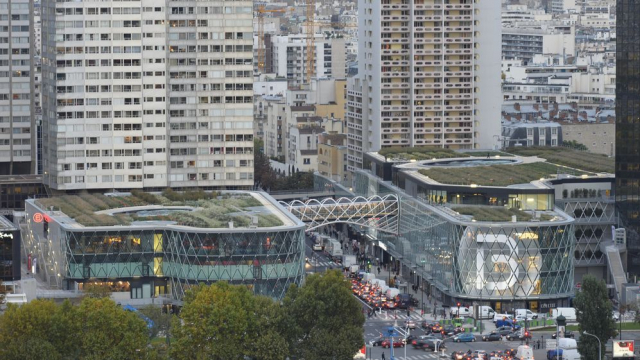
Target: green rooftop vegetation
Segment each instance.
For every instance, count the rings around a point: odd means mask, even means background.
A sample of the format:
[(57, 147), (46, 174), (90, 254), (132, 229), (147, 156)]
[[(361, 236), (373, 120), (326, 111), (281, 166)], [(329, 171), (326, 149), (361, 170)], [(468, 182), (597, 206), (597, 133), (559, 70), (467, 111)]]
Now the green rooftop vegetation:
[(469, 157), (470, 155), (464, 153), (460, 153), (450, 149), (435, 147), (422, 147), (418, 148), (414, 147), (413, 148), (407, 147), (391, 147), (378, 150), (378, 154), (386, 158), (391, 159), (418, 160), (430, 160), (434, 158), (439, 159)]
[(602, 154), (597, 154), (584, 151), (579, 151), (562, 147), (511, 147), (505, 151), (520, 156), (537, 156), (546, 159), (548, 162), (573, 168), (585, 171), (614, 173), (615, 169), (615, 163), (614, 159)]
[[(488, 186), (504, 186), (527, 183), (542, 178), (549, 178), (553, 175), (554, 176), (559, 172), (564, 173), (565, 169), (552, 164), (541, 162), (510, 165), (498, 165), (455, 168), (433, 168), (418, 171), (422, 174), (429, 177), (434, 180), (443, 184), (462, 185), (469, 185), (474, 184)], [(582, 175), (582, 172), (574, 172), (573, 175)]]
[[(213, 192), (196, 191), (178, 192), (166, 188), (161, 195), (152, 194), (133, 190), (130, 196), (108, 196), (101, 194), (94, 194), (66, 195), (50, 198), (37, 200), (40, 206), (44, 209), (62, 212), (80, 224), (86, 226), (103, 226), (130, 225), (136, 221), (172, 221), (179, 225), (203, 228), (226, 228), (232, 220), (235, 228), (253, 226), (262, 227), (270, 227), (283, 225), (282, 221), (275, 215), (263, 210), (259, 213), (244, 213), (249, 208), (263, 206), (261, 202), (249, 194), (220, 194)], [(111, 214), (97, 214), (98, 211), (146, 205), (179, 206), (195, 207), (195, 211), (181, 210), (177, 211), (169, 210), (155, 215), (143, 216), (134, 212)], [(253, 217), (257, 218), (257, 224), (253, 224)]]
[[(513, 215), (516, 215), (518, 221), (530, 221), (533, 217), (532, 215), (523, 211), (514, 208), (510, 208), (495, 206), (463, 206), (461, 207), (452, 207), (453, 210), (463, 215), (471, 215), (475, 221), (489, 221), (502, 222), (511, 221)], [(553, 217), (543, 213), (539, 218), (543, 221), (548, 221)]]

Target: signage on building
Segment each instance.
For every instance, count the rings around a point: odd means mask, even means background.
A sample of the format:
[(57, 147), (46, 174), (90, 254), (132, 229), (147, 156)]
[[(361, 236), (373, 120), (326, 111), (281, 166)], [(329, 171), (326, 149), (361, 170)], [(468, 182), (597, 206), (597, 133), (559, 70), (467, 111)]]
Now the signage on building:
[(634, 358), (634, 340), (614, 340), (613, 343), (613, 358)]
[(44, 218), (42, 213), (35, 213), (33, 216), (33, 218), (34, 222), (39, 223), (41, 223), (42, 222)]
[(557, 305), (555, 301), (540, 301), (539, 304), (539, 311), (547, 312), (552, 309), (557, 307)]
[(0, 232), (0, 240), (5, 239), (13, 239), (14, 237), (13, 233)]

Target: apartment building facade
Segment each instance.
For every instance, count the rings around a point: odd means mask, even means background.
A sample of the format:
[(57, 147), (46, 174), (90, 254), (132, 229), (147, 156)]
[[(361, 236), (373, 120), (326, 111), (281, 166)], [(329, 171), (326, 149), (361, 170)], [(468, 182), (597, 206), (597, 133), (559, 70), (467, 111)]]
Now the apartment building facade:
[(149, 0), (101, 2), (96, 1), (68, 2), (44, 0), (42, 4), (43, 138), (44, 183), (57, 190), (157, 188), (172, 187), (178, 188), (241, 189), (253, 186), (253, 171), (252, 1), (213, 1), (202, 3), (175, 1), (165, 3)]
[(33, 0), (0, 0), (0, 175), (32, 174), (36, 172), (36, 126), (34, 113), (35, 97), (34, 45), (32, 41), (34, 34), (33, 16), (29, 16), (33, 10)]
[(494, 40), (500, 36), (501, 26), (500, 2), (492, 1), (450, 0), (385, 0), (379, 1), (359, 0), (359, 50), (358, 54), (359, 72), (357, 78), (350, 80), (347, 93), (348, 165), (351, 171), (362, 167), (362, 153), (393, 146), (412, 147), (430, 146), (454, 148), (495, 148), (500, 131), (500, 99), (494, 95), (500, 93), (500, 42)]
[[(306, 82), (307, 64), (307, 39), (305, 34), (292, 34), (272, 37), (273, 71), (278, 77), (286, 78), (292, 86), (300, 86)], [(323, 34), (315, 34), (314, 43), (315, 50), (314, 55), (313, 73), (315, 78), (325, 78), (344, 79), (346, 76), (346, 57), (345, 38), (336, 36), (326, 36)]]

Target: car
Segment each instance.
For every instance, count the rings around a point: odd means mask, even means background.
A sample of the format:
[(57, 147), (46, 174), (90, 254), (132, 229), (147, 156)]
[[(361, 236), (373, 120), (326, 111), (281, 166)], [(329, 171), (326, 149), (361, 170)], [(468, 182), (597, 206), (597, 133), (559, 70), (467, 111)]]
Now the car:
[(454, 326), (450, 325), (446, 325), (445, 327), (444, 325), (442, 332), (444, 332), (444, 334), (448, 336), (452, 336), (457, 334), (455, 331), (456, 328)]
[(408, 335), (407, 337), (402, 340), (406, 343), (404, 344), (412, 344), (413, 341), (418, 339), (418, 337), (414, 335)]
[(412, 346), (416, 349), (422, 349), (426, 351), (429, 350), (433, 351), (446, 349), (446, 347), (443, 341), (436, 339), (418, 339), (411, 342)]
[(502, 335), (500, 333), (493, 331), (488, 334), (486, 334), (482, 335), (482, 340), (485, 341), (499, 341), (502, 339)]
[(434, 339), (443, 341), (447, 338), (446, 335), (445, 335), (440, 332), (434, 332), (427, 336), (429, 336)]
[(463, 360), (465, 353), (461, 351), (453, 351), (451, 354), (451, 360)]
[(613, 311), (612, 316), (614, 321), (619, 321), (620, 317), (620, 313), (617, 311)]
[(427, 330), (431, 331), (431, 329), (435, 324), (434, 322), (426, 320), (423, 320), (420, 326), (424, 329), (429, 329)]
[(369, 342), (370, 345), (373, 346), (381, 346), (383, 341), (387, 340), (383, 337), (379, 337), (379, 338), (374, 339)]
[[(399, 347), (403, 347), (405, 346), (404, 342), (400, 339), (394, 339), (393, 342), (393, 346), (394, 348)], [(391, 341), (387, 339), (385, 339), (381, 344), (382, 347), (385, 348), (390, 348), (391, 346)]]
[(512, 327), (506, 326), (501, 326), (503, 327), (498, 327), (496, 330), (500, 335), (505, 336), (512, 334), (514, 329)]
[(502, 351), (497, 350), (495, 351), (491, 351), (493, 352), (489, 353), (489, 359), (492, 360), (502, 360), (505, 356)]
[(527, 331), (522, 332), (520, 331), (514, 331), (514, 332), (506, 336), (507, 340), (511, 341), (516, 340), (521, 340), (530, 339), (533, 337), (532, 336), (531, 332)]
[(474, 342), (476, 341), (475, 336), (471, 333), (462, 333), (453, 337), (452, 340), (455, 342)]
[(488, 355), (486, 351), (484, 350), (475, 350), (473, 353), (473, 357), (476, 358), (483, 360), (488, 360)]
[(322, 251), (323, 249), (322, 245), (317, 243), (313, 245), (313, 251)]
[(417, 326), (415, 321), (413, 320), (406, 320), (405, 323), (406, 326), (410, 329), (414, 330), (416, 327)]
[[(564, 336), (566, 338), (574, 338), (575, 336), (573, 332), (571, 331), (565, 331)], [(551, 336), (552, 336), (552, 339), (556, 339), (557, 337), (557, 333), (554, 332)]]

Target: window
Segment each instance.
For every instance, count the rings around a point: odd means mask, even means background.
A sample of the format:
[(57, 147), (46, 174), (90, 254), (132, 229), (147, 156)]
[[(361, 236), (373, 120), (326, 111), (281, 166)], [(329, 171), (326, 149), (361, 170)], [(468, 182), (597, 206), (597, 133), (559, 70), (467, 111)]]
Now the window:
[(308, 165), (310, 165), (310, 158), (303, 158), (303, 164)]

